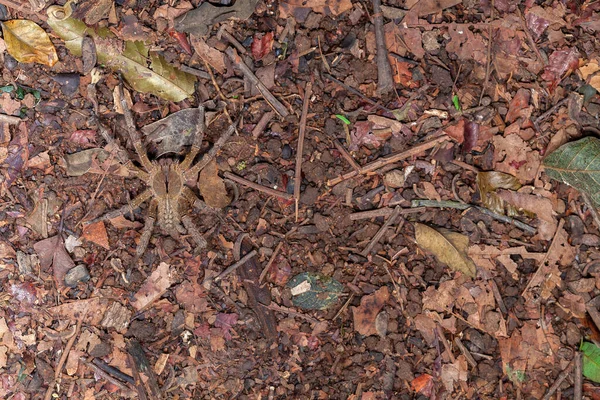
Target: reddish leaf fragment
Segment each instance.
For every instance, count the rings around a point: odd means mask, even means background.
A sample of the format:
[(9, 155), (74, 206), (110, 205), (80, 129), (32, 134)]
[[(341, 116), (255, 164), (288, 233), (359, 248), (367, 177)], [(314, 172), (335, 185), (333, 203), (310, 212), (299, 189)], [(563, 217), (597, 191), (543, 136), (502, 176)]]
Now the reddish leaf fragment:
[(372, 294), (367, 296), (363, 296), (359, 307), (352, 307), (355, 330), (359, 333), (366, 336), (377, 334), (375, 323), (377, 315), (389, 298), (389, 292), (388, 287), (384, 286)]
[(444, 129), (444, 133), (459, 143), (463, 143), (465, 138), (464, 139), (465, 131), (465, 120), (464, 118), (460, 120), (456, 124), (449, 126)]
[(563, 78), (579, 67), (579, 51), (575, 48), (567, 50), (558, 50), (553, 52), (549, 59), (549, 63), (545, 68), (544, 72), (541, 77), (545, 80), (549, 82), (549, 88), (552, 92), (554, 89)]
[(253, 56), (256, 61), (260, 60), (264, 57), (271, 51), (274, 37), (273, 32), (269, 32), (261, 36), (259, 34), (255, 35), (251, 47), (251, 51)]
[(530, 100), (531, 94), (529, 90), (525, 89), (519, 89), (511, 101), (509, 105), (509, 109), (505, 119), (507, 123), (512, 123), (518, 118), (523, 116), (524, 110), (528, 107)]
[(28, 130), (26, 124), (23, 122), (19, 124), (20, 133), (16, 134), (9, 144), (8, 149), (8, 155), (4, 162), (7, 166), (6, 169), (4, 186), (9, 187), (21, 173), (29, 158), (28, 141)]
[(433, 392), (434, 386), (433, 381), (433, 377), (428, 374), (424, 374), (419, 376), (412, 380), (410, 384), (412, 389), (417, 393), (421, 393), (425, 396), (430, 397)]
[(193, 53), (190, 43), (186, 34), (181, 32), (178, 32), (171, 28), (168, 32), (170, 36), (177, 40), (180, 45), (185, 52), (189, 55), (192, 55)]
[(105, 226), (103, 221), (100, 221), (90, 224), (84, 226), (83, 231), (81, 238), (94, 243), (105, 248), (105, 249), (110, 250), (107, 233)]
[(543, 17), (543, 16), (529, 10), (526, 15), (526, 20), (527, 26), (532, 32), (535, 39), (539, 39), (546, 29), (550, 24), (550, 21)]
[(291, 265), (285, 257), (280, 255), (277, 258), (270, 268), (268, 273), (268, 277), (269, 281), (275, 283), (276, 285), (283, 286), (289, 281), (291, 273)]
[(175, 295), (179, 304), (185, 308), (188, 312), (197, 313), (206, 312), (208, 308), (208, 303), (205, 290), (200, 284), (186, 280), (177, 286), (175, 290)]
[(219, 328), (223, 331), (223, 335), (227, 341), (232, 339), (231, 332), (233, 330), (233, 326), (237, 323), (238, 315), (234, 313), (229, 314), (227, 313), (217, 313), (216, 319), (214, 323), (215, 327)]
[(174, 279), (174, 273), (169, 264), (162, 262), (152, 273), (146, 280), (135, 295), (130, 304), (138, 311), (143, 309), (162, 296), (173, 283)]
[(463, 153), (470, 153), (473, 149), (477, 142), (479, 137), (480, 125), (475, 122), (469, 121), (465, 124), (464, 137), (464, 141), (462, 149)]
[(76, 130), (71, 134), (70, 139), (73, 142), (81, 145), (85, 145), (94, 144), (96, 140), (96, 130)]
[(25, 282), (21, 283), (11, 284), (9, 291), (11, 296), (20, 303), (24, 305), (30, 305), (34, 304), (37, 299), (37, 290), (35, 286), (30, 282)]

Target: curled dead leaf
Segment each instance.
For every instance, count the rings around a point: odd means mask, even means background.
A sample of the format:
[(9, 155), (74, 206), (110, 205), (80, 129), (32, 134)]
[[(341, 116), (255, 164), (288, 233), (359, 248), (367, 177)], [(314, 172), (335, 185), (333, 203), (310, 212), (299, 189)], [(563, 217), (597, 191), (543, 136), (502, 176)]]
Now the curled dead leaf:
[(8, 53), (18, 61), (25, 63), (37, 62), (52, 67), (58, 60), (56, 50), (45, 31), (38, 25), (34, 22), (29, 20), (10, 20), (2, 23), (1, 22), (4, 39), (6, 43)]
[(461, 272), (464, 274), (473, 278), (476, 276), (476, 266), (467, 254), (467, 249), (469, 244), (469, 240), (467, 236), (454, 232), (443, 230), (439, 231), (423, 224), (415, 223), (415, 236), (417, 244), (422, 248), (434, 254), (438, 261), (448, 265), (452, 270)]

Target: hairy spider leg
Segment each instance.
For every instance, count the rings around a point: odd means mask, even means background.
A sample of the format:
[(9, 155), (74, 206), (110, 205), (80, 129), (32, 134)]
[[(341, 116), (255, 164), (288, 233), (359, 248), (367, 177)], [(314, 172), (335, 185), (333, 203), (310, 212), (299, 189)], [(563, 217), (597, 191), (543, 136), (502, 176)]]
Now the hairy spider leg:
[(130, 212), (133, 217), (133, 211), (146, 201), (152, 197), (152, 191), (148, 188), (141, 193), (132, 200), (129, 204), (125, 205), (118, 209), (108, 212), (102, 216), (91, 221), (89, 223), (97, 222), (102, 220), (103, 221), (115, 218), (121, 215), (125, 215)]
[(135, 150), (138, 155), (140, 162), (143, 168), (148, 172), (152, 171), (153, 167), (152, 163), (149, 158), (142, 141), (141, 136), (137, 130), (134, 122), (132, 114), (128, 106), (124, 95), (124, 91), (122, 85), (119, 85), (119, 91), (121, 106), (125, 118), (126, 128), (131, 140)]
[(235, 130), (235, 126), (231, 125), (228, 129), (215, 143), (209, 152), (207, 152), (199, 162), (186, 171), (184, 173), (185, 179), (188, 180), (193, 179), (216, 155), (219, 150), (220, 150), (233, 134)]
[(145, 224), (143, 228), (142, 233), (140, 237), (140, 241), (136, 249), (136, 256), (138, 259), (142, 256), (146, 249), (150, 241), (157, 215), (158, 202), (154, 198), (150, 203), (148, 213), (145, 220)]

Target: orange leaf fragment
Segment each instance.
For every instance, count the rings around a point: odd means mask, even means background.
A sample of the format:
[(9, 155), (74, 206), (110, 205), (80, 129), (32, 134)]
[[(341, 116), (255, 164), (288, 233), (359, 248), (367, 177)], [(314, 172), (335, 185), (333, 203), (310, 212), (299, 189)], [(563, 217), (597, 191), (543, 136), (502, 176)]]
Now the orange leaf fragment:
[(83, 229), (83, 233), (81, 238), (94, 243), (108, 250), (110, 249), (108, 239), (107, 232), (103, 221), (100, 221), (86, 225)]

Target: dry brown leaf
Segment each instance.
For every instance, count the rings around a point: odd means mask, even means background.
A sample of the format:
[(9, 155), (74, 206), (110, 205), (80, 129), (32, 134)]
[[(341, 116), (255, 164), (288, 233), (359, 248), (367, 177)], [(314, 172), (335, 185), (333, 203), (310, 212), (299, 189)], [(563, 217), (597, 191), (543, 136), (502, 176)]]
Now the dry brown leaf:
[(535, 178), (539, 169), (541, 161), (541, 157), (538, 151), (532, 151), (525, 141), (517, 134), (511, 134), (506, 137), (499, 135), (494, 136), (493, 141), (495, 148), (495, 158), (496, 162), (495, 169), (515, 176), (524, 182), (531, 181)]
[(34, 249), (38, 255), (41, 267), (45, 269), (52, 267), (53, 273), (57, 286), (61, 288), (64, 287), (64, 278), (68, 270), (76, 266), (75, 264), (67, 252), (64, 246), (64, 242), (61, 237), (59, 235), (46, 239), (45, 239), (34, 244)]
[(390, 294), (387, 287), (383, 286), (374, 293), (367, 296), (363, 296), (359, 307), (353, 307), (352, 310), (353, 311), (354, 327), (357, 332), (365, 336), (368, 336), (377, 334), (376, 325), (376, 319), (379, 312), (388, 300)]
[(521, 186), (519, 180), (513, 176), (502, 172), (494, 171), (487, 171), (485, 172), (478, 172), (476, 178), (477, 186), (479, 190), (481, 200), (485, 207), (499, 214), (507, 214), (510, 216), (516, 215), (516, 210), (512, 208), (505, 209), (504, 201), (498, 196), (497, 189), (505, 189), (518, 190)]
[(439, 231), (423, 224), (415, 223), (415, 236), (417, 244), (422, 248), (434, 254), (439, 261), (447, 265), (455, 271), (459, 271), (468, 276), (474, 278), (476, 275), (476, 266), (467, 254), (467, 249), (469, 240), (467, 236), (455, 232), (445, 231)]
[(116, 217), (111, 219), (110, 218), (110, 222), (115, 228), (119, 229), (123, 228), (132, 229), (138, 229), (142, 227), (143, 225), (139, 222), (126, 219), (123, 215), (120, 215)]
[(206, 62), (212, 67), (220, 74), (224, 74), (226, 72), (225, 55), (220, 51), (210, 46), (201, 38), (195, 35), (191, 35), (191, 43), (196, 52), (200, 57), (200, 58)]
[(519, 210), (524, 210), (530, 213), (534, 213), (539, 221), (538, 228), (538, 233), (541, 240), (551, 240), (553, 237), (557, 227), (558, 223), (553, 214), (552, 202), (548, 199), (531, 194), (516, 192), (505, 190), (498, 190), (498, 197)]
[(223, 208), (230, 204), (231, 200), (228, 196), (227, 193), (224, 181), (218, 174), (218, 168), (215, 160), (212, 160), (200, 173), (198, 181), (198, 188), (203, 197), (203, 198), (207, 205), (216, 208)]
[(88, 224), (84, 226), (83, 231), (81, 238), (82, 239), (92, 242), (108, 250), (110, 250), (107, 233), (105, 226), (103, 221), (99, 221), (94, 223)]
[(131, 301), (131, 305), (138, 311), (143, 309), (162, 296), (167, 289), (174, 283), (174, 273), (169, 264), (162, 262), (152, 273), (147, 279), (135, 295), (133, 300)]
[(52, 67), (58, 60), (56, 50), (45, 31), (38, 25), (34, 22), (29, 20), (10, 20), (2, 23), (2, 29), (7, 48), (8, 53), (18, 61), (25, 63), (37, 62)]

